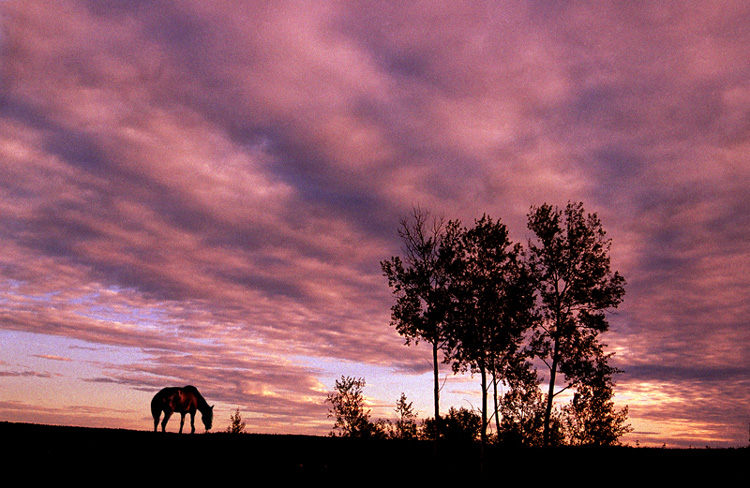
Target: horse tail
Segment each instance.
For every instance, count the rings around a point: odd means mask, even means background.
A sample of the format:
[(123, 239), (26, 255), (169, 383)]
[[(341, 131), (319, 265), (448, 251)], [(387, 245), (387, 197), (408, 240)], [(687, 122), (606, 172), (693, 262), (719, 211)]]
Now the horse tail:
[(154, 419), (158, 419), (164, 409), (165, 405), (165, 401), (167, 396), (167, 392), (168, 388), (164, 388), (157, 393), (155, 395), (152, 399), (151, 404), (151, 412)]
[(161, 413), (161, 408), (160, 401), (158, 393), (152, 400), (150, 406), (152, 415), (156, 420)]
[(158, 423), (163, 409), (165, 390), (161, 389), (152, 399), (150, 407), (151, 407), (151, 411), (154, 422), (154, 432), (156, 432), (158, 427)]

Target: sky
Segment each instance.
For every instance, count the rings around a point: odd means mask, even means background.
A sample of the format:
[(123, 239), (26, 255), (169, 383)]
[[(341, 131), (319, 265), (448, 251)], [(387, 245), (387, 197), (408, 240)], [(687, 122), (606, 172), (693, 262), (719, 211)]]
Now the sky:
[[(748, 445), (750, 408), (750, 3), (742, 1), (409, 1), (26, 1), (4, 0), (0, 10), (0, 421), (151, 430), (150, 399), (161, 387), (194, 384), (215, 408), (214, 430), (224, 430), (238, 408), (250, 432), (325, 435), (333, 428), (325, 398), (341, 375), (363, 377), (372, 417), (395, 418), (395, 404), (403, 391), (422, 419), (432, 415), (431, 351), (423, 344), (408, 347), (390, 324), (391, 293), (379, 262), (402, 253), (397, 223), (416, 206), (468, 225), (485, 213), (507, 224), (513, 240), (525, 245), (531, 237), (525, 221), (532, 206), (578, 202), (601, 219), (611, 243), (611, 264), (627, 281), (624, 303), (609, 315), (610, 329), (602, 338), (622, 374), (616, 376), (616, 406), (627, 407), (633, 432), (620, 439), (630, 445), (680, 447), (735, 447)], [(479, 408), (479, 379), (441, 368), (442, 408)]]

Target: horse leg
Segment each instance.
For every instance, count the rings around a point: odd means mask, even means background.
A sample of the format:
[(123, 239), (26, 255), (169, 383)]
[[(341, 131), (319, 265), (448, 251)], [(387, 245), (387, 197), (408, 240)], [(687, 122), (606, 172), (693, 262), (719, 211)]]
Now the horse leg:
[(180, 427), (179, 431), (180, 435), (182, 433), (185, 420), (185, 413), (181, 413)]
[(191, 431), (191, 434), (194, 434), (195, 432), (194, 420), (195, 416), (195, 412), (190, 412)]
[(166, 426), (168, 421), (172, 414), (172, 412), (166, 411), (164, 413), (164, 417), (161, 424), (162, 428), (162, 432), (165, 432)]
[(159, 414), (154, 413), (153, 418), (154, 416), (154, 432), (157, 432), (158, 428), (159, 421), (161, 414), (161, 412), (157, 413)]

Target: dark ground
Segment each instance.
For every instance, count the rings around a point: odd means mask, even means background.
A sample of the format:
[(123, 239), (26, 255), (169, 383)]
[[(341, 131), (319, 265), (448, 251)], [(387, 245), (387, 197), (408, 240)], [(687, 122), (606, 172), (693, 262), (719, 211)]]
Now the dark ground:
[(432, 442), (403, 442), (392, 440), (367, 440), (306, 436), (213, 433), (196, 435), (125, 430), (83, 428), (0, 422), (0, 438), (4, 447), (0, 462), (7, 481), (17, 472), (38, 480), (77, 481), (85, 485), (94, 483), (110, 485), (129, 480), (149, 481), (181, 488), (206, 483), (267, 486), (287, 480), (327, 480), (335, 486), (371, 484), (381, 481), (400, 486), (418, 481), (438, 481), (437, 486), (445, 486), (450, 481), (476, 479), (481, 470), (486, 480), (494, 480), (499, 485), (563, 486), (662, 485), (672, 486), (682, 480), (714, 486), (744, 485), (750, 465), (750, 449), (565, 448), (534, 449), (486, 447), (482, 466), (479, 445), (442, 445), (436, 456)]

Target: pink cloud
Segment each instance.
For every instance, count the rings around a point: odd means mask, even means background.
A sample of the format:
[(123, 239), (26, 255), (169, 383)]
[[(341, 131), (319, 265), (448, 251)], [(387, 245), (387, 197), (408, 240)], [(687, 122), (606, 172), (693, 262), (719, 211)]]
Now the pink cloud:
[[(739, 3), (651, 4), (628, 8), (604, 2), (596, 5), (479, 3), (456, 10), (454, 3), (406, 4), (375, 8), (368, 2), (304, 5), (157, 2), (153, 7), (71, 2), (45, 8), (2, 2), (3, 78), (0, 93), (0, 327), (7, 331), (34, 333), (108, 347), (89, 381), (147, 390), (167, 381), (202, 380), (219, 402), (237, 403), (288, 419), (298, 415), (311, 430), (322, 428), (304, 406), (325, 396), (322, 372), (289, 358), (314, 357), (402, 371), (424, 371), (426, 361), (388, 326), (391, 298), (378, 263), (399, 251), (396, 223), (416, 203), (466, 223), (486, 212), (507, 222), (517, 241), (526, 241), (525, 215), (531, 205), (579, 200), (602, 217), (613, 241), (613, 261), (628, 280), (627, 294), (608, 338), (626, 374), (620, 384), (632, 391), (694, 375), (727, 374), (726, 390), (711, 390), (714, 398), (746, 381), (735, 366), (745, 361), (747, 265), (748, 150), (747, 8)], [(687, 390), (676, 386), (665, 403), (690, 401)], [(33, 352), (36, 357), (68, 358), (67, 350)], [(134, 350), (144, 352), (147, 361), (128, 361)], [(13, 367), (0, 363), (8, 379)]]

